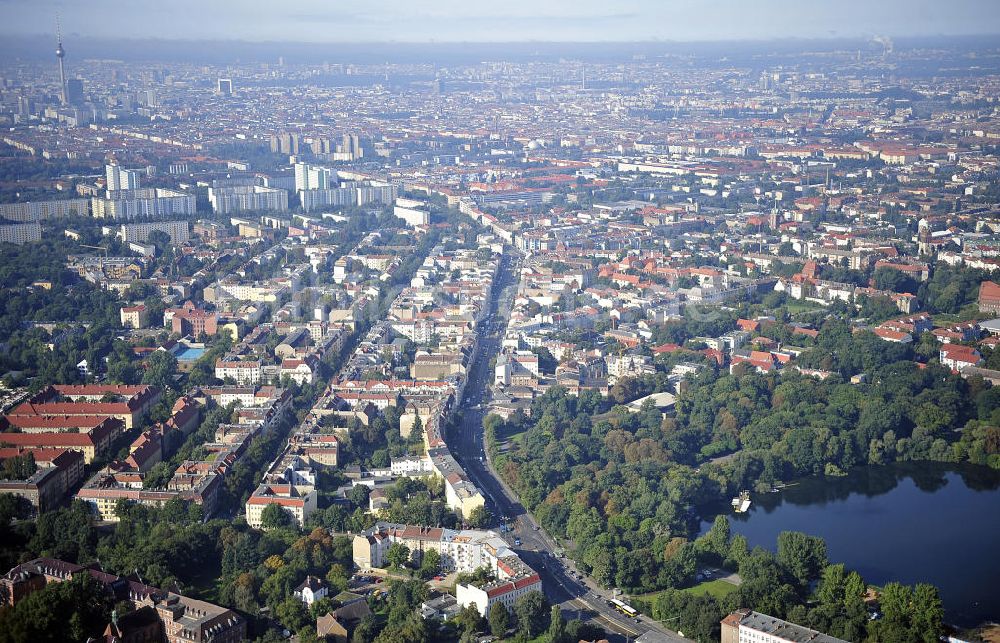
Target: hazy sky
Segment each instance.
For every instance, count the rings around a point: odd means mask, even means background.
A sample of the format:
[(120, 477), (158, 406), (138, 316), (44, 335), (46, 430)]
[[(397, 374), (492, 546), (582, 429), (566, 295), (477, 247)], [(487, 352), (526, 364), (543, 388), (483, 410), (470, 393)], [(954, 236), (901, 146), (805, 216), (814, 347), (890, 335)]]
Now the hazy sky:
[(834, 37), (985, 34), (1000, 33), (1000, 0), (431, 0), (0, 0), (0, 34), (37, 34), (54, 32), (55, 13), (62, 16), (63, 32), (96, 37), (115, 37), (182, 39), (222, 39), (325, 42), (410, 41), (563, 41), (712, 40)]

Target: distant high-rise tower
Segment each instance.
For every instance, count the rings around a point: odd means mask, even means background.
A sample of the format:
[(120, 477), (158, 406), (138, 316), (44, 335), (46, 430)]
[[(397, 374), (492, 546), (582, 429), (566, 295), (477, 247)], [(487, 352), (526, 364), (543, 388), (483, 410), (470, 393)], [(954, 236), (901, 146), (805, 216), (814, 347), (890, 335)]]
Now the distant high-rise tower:
[(57, 18), (57, 43), (56, 55), (58, 59), (60, 80), (60, 98), (61, 104), (65, 106), (68, 102), (64, 64), (65, 51), (61, 41), (61, 29)]
[(79, 106), (83, 104), (85, 99), (83, 85), (83, 80), (78, 78), (71, 78), (66, 81), (65, 86), (65, 102), (71, 105)]
[(138, 171), (125, 169), (116, 164), (111, 164), (106, 166), (106, 189), (108, 193), (125, 190), (136, 190), (140, 188), (140, 175)]
[(220, 78), (217, 82), (217, 93), (221, 95), (227, 96), (231, 96), (233, 93), (233, 86), (232, 79), (226, 79)]
[(296, 191), (305, 190), (328, 189), (336, 180), (336, 174), (329, 168), (314, 166), (304, 163), (296, 163), (294, 167), (295, 169), (295, 179)]

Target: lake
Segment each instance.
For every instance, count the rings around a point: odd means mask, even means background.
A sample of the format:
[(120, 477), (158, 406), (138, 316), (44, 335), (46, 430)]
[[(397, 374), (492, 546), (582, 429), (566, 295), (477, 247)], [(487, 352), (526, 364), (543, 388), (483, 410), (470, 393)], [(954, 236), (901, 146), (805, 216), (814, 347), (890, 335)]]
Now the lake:
[[(779, 531), (800, 531), (826, 539), (829, 560), (859, 571), (868, 583), (880, 585), (894, 580), (909, 585), (924, 581), (939, 587), (948, 622), (969, 627), (988, 620), (1000, 620), (1000, 483), (1000, 472), (979, 466), (913, 462), (853, 469), (844, 477), (807, 477), (776, 493), (754, 494), (751, 510), (745, 514), (728, 513), (733, 533), (743, 534), (751, 545), (774, 550)], [(710, 526), (710, 521), (702, 524), (702, 532)]]

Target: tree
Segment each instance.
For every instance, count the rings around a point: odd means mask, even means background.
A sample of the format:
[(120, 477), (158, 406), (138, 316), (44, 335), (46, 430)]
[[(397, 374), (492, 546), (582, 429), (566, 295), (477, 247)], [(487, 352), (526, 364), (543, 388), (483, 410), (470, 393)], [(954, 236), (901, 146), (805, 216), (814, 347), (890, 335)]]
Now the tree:
[(150, 232), (147, 238), (147, 242), (155, 247), (156, 247), (158, 255), (162, 254), (166, 248), (170, 247), (172, 240), (169, 234), (161, 230), (155, 230)]
[(370, 489), (365, 485), (354, 485), (347, 495), (348, 499), (357, 507), (363, 508), (367, 508), (370, 494)]
[(35, 473), (37, 466), (33, 454), (29, 452), (24, 455), (15, 456), (4, 460), (0, 469), (0, 478), (11, 480), (25, 480)]
[(416, 414), (412, 425), (409, 432), (409, 440), (419, 442), (423, 435), (423, 421), (420, 415)]
[(286, 527), (292, 524), (292, 517), (281, 505), (274, 503), (270, 503), (261, 511), (261, 527), (266, 530)]
[(257, 612), (258, 605), (254, 587), (254, 578), (252, 574), (248, 572), (242, 572), (236, 579), (233, 584), (233, 597), (235, 605), (238, 609), (252, 614)]
[(440, 554), (437, 550), (431, 549), (424, 553), (419, 569), (421, 577), (426, 579), (430, 578), (436, 574), (440, 565)]
[(317, 619), (336, 609), (336, 605), (331, 598), (325, 596), (316, 600), (307, 608), (312, 619)]
[(572, 641), (595, 641), (607, 638), (604, 630), (589, 621), (582, 621), (578, 619), (574, 619), (569, 621), (566, 627), (567, 637)]
[(346, 567), (340, 563), (334, 563), (330, 568), (326, 576), (326, 580), (330, 583), (331, 587), (335, 588), (340, 591), (342, 591), (346, 589), (349, 583), (350, 575)]
[(550, 613), (550, 624), (548, 629), (548, 633), (551, 643), (565, 643), (566, 639), (566, 625), (561, 610), (558, 605), (552, 605)]
[(533, 591), (521, 597), (515, 602), (514, 611), (516, 615), (520, 632), (530, 638), (537, 636), (544, 629), (544, 621), (548, 607), (546, 600), (540, 592)]
[(174, 355), (164, 350), (159, 350), (153, 352), (147, 360), (147, 367), (142, 379), (143, 383), (157, 386), (162, 389), (169, 389), (175, 387), (174, 377), (177, 371), (177, 361)]
[(890, 267), (883, 266), (876, 269), (873, 274), (874, 287), (880, 290), (886, 290), (894, 292), (916, 294), (917, 290), (917, 284), (912, 278), (900, 271)]
[(482, 629), (483, 621), (476, 605), (470, 604), (460, 611), (454, 618), (453, 624), (461, 631), (463, 638), (473, 634)]
[(467, 521), (472, 528), (485, 528), (489, 526), (492, 520), (492, 517), (487, 509), (483, 506), (477, 506), (469, 514)]
[(866, 584), (862, 577), (856, 571), (852, 571), (847, 576), (844, 583), (844, 607), (845, 611), (849, 617), (854, 617), (859, 616), (865, 613), (865, 607), (864, 600), (867, 588)]
[(822, 539), (799, 532), (780, 532), (778, 538), (777, 560), (784, 567), (804, 586), (819, 576), (820, 572), (827, 564), (826, 545)]
[(720, 514), (715, 519), (712, 526), (707, 533), (705, 537), (705, 543), (708, 550), (724, 558), (729, 554), (730, 544), (730, 527), (728, 519), (725, 515)]
[(409, 559), (410, 552), (408, 547), (400, 543), (393, 543), (388, 549), (386, 553), (386, 559), (392, 567), (402, 568)]
[(732, 537), (728, 553), (728, 559), (737, 564), (737, 566), (748, 557), (750, 552), (748, 543), (745, 537), (741, 534), (737, 534)]
[(114, 607), (114, 602), (105, 585), (87, 574), (81, 574), (64, 583), (51, 583), (24, 598), (3, 614), (3, 625), (0, 629), (0, 643), (11, 643), (26, 641), (55, 643), (67, 640), (84, 641), (91, 637), (98, 637), (106, 624)]
[(912, 595), (911, 588), (896, 582), (890, 582), (885, 585), (880, 593), (879, 600), (885, 622), (900, 627), (908, 627), (911, 609)]
[(351, 639), (352, 643), (373, 643), (378, 634), (379, 625), (377, 619), (372, 615), (368, 613), (360, 622), (353, 632)]
[(846, 576), (845, 569), (843, 564), (827, 565), (823, 571), (821, 580), (817, 589), (817, 595), (822, 605), (834, 607), (838, 610), (843, 606), (844, 602)]
[(922, 583), (915, 586), (913, 594), (913, 607), (912, 624), (915, 636), (928, 643), (936, 642), (943, 629), (943, 623), (944, 611), (937, 588), (932, 585)]
[(297, 631), (309, 623), (309, 613), (304, 603), (299, 599), (293, 596), (290, 596), (279, 603), (275, 609), (275, 615), (279, 621), (291, 631)]
[(510, 626), (510, 615), (506, 607), (502, 604), (498, 602), (492, 605), (489, 611), (488, 618), (491, 633), (495, 636), (502, 637)]

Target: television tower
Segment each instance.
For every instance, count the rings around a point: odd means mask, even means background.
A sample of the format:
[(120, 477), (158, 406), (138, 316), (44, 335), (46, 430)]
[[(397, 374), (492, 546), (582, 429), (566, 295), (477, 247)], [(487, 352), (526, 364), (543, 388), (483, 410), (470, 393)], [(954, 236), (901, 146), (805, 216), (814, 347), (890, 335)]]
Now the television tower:
[(60, 84), (60, 101), (64, 107), (67, 103), (67, 90), (64, 63), (65, 52), (61, 40), (61, 29), (59, 23), (58, 15), (56, 19), (58, 45), (55, 53), (58, 59), (59, 64)]

